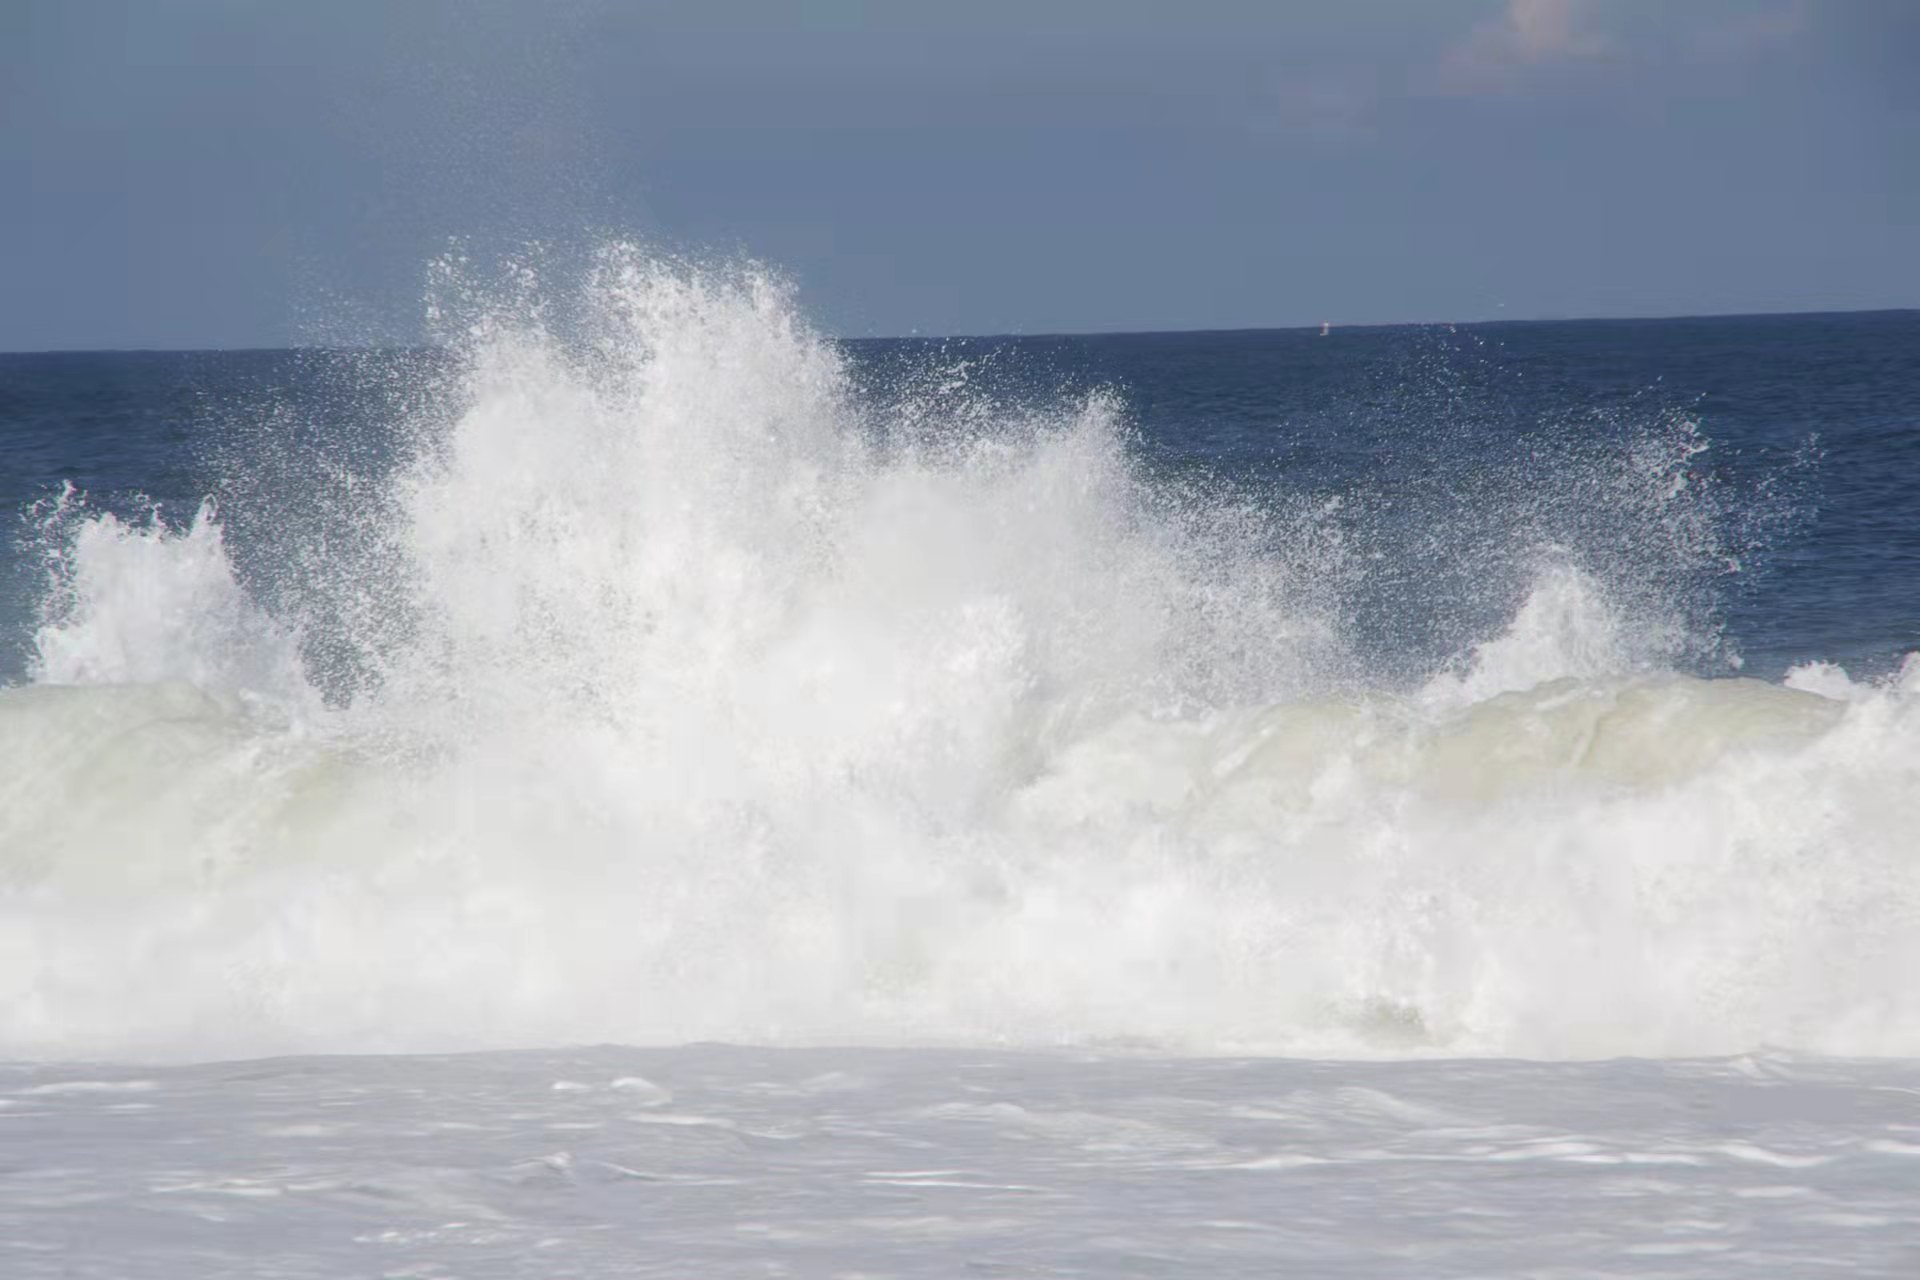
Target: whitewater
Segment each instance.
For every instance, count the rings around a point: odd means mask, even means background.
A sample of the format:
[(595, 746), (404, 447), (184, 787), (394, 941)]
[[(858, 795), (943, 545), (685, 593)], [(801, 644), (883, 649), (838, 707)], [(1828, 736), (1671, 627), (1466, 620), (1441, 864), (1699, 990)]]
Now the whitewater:
[(874, 389), (804, 319), (787, 285), (754, 265), (691, 265), (616, 245), (565, 289), (522, 267), (501, 287), (455, 259), (438, 268), (431, 318), (455, 355), (396, 418), (397, 461), (312, 463), (271, 560), (237, 551), (226, 508), (116, 515), (69, 488), (28, 515), (45, 582), (26, 680), (0, 693), (0, 1214), (6, 1275), (1665, 1275), (1912, 1274), (1920, 1241), (1920, 660), (1871, 677), (1813, 661), (1774, 681), (1743, 677), (1689, 583), (1736, 556), (1691, 461), (1707, 444), (1680, 421), (1573, 477), (1568, 492), (1632, 537), (1573, 541), (1535, 512), (1467, 511), (1456, 520), (1495, 525), (1525, 581), (1496, 625), (1443, 653), (1383, 660), (1360, 584), (1382, 553), (1334, 494), (1255, 494), (1224, 476), (1160, 474), (1142, 464), (1121, 392), (1007, 398), (955, 360)]

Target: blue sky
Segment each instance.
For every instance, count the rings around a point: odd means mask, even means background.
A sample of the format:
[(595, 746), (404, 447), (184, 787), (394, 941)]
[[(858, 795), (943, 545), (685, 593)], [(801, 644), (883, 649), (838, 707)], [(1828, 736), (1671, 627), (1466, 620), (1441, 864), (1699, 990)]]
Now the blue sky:
[(458, 236), (483, 256), (531, 240), (572, 247), (606, 234), (638, 235), (679, 251), (752, 254), (789, 271), (821, 324), (841, 334), (1069, 331), (1920, 306), (1920, 4), (1910, 0), (1265, 0), (970, 0), (966, 4), (597, 0), (268, 3), (252, 0), (12, 0), (0, 21), (0, 349), (381, 341), (417, 335), (426, 265)]

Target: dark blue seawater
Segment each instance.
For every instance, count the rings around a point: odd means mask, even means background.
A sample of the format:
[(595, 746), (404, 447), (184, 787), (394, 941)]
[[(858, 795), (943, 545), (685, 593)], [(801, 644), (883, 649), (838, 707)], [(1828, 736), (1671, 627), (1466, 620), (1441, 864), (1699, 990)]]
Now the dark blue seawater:
[[(1356, 551), (1347, 605), (1370, 650), (1410, 673), (1496, 627), (1541, 554), (1565, 553), (1623, 588), (1676, 597), (1703, 637), (1687, 663), (1703, 671), (1775, 675), (1793, 663), (1820, 657), (1871, 675), (1920, 645), (1920, 312), (1885, 313), (1278, 331), (855, 342), (846, 346), (860, 386), (879, 403), (939, 370), (964, 369), (976, 392), (1017, 406), (1105, 388), (1122, 401), (1145, 466), (1233, 501), (1316, 507)], [(23, 675), (46, 568), (32, 509), (71, 482), (98, 508), (136, 513), (157, 501), (164, 520), (185, 520), (206, 496), (218, 499), (237, 563), (250, 583), (269, 584), (289, 542), (325, 537), (325, 522), (355, 519), (355, 498), (328, 490), (333, 463), (354, 456), (362, 475), (399, 456), (400, 425), (432, 417), (439, 358), (432, 353), (260, 352), (0, 354), (0, 507), (13, 523), (0, 562), (0, 681)], [(1629, 495), (1641, 483), (1683, 486), (1667, 512)]]

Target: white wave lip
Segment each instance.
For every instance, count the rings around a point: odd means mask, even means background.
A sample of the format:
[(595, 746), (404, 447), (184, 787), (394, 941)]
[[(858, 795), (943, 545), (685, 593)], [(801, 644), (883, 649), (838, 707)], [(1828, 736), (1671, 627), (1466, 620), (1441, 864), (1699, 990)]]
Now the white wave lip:
[(1355, 681), (1333, 593), (1346, 552), (1312, 526), (1145, 480), (1110, 401), (979, 419), (909, 396), (881, 423), (778, 283), (755, 270), (686, 268), (617, 248), (602, 256), (579, 333), (558, 338), (531, 308), (474, 322), (460, 407), (381, 504), (383, 569), (333, 584), (329, 600), (376, 599), (395, 622), (356, 638), (370, 680), (347, 705), (326, 706), (301, 654), (309, 617), (267, 613), (246, 594), (210, 509), (181, 532), (70, 513), (31, 686), (0, 691), (0, 1055), (137, 1057), (621, 1042), (1140, 1044), (1171, 1050), (1589, 1056), (1726, 1052), (1769, 1043), (1840, 1053), (1918, 1054), (1920, 674), (1873, 686), (1813, 667), (1778, 685), (1667, 674), (1601, 585), (1572, 565), (1548, 564), (1510, 626), (1415, 691)]

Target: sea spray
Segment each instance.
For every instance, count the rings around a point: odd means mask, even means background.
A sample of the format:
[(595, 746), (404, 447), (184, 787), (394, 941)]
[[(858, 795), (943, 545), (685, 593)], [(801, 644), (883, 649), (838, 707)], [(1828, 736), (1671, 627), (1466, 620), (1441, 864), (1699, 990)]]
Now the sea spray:
[(1507, 622), (1413, 680), (1371, 672), (1348, 584), (1377, 562), (1336, 503), (1151, 477), (1136, 460), (1120, 401), (1103, 391), (1009, 405), (947, 383), (891, 400), (859, 392), (840, 352), (805, 326), (785, 285), (756, 267), (692, 267), (613, 247), (572, 293), (521, 271), (505, 298), (450, 268), (438, 313), (456, 346), (433, 403), (399, 428), (406, 456), (371, 482), (336, 487), (360, 522), (284, 577), (236, 564), (211, 508), (183, 526), (93, 516), (71, 499), (49, 526), (53, 573), (33, 686), (0, 691), (0, 1053), (139, 1056), (721, 1039), (778, 1042), (1148, 1044), (1171, 1050), (1579, 1055), (1729, 1051), (1767, 1042), (1843, 1052), (1920, 1052), (1911, 919), (1920, 904), (1920, 724), (1911, 682), (1701, 680), (1669, 670), (1696, 643), (1685, 601), (1652, 589), (1663, 553), (1689, 573), (1717, 552), (1711, 509), (1687, 503), (1689, 440), (1563, 479), (1592, 510), (1472, 508), (1526, 582)]

